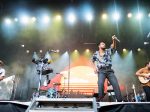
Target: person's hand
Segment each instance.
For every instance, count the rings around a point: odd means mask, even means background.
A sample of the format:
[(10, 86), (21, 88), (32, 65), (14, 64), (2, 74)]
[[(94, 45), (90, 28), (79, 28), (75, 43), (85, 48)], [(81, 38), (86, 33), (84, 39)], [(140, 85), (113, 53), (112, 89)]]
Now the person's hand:
[(150, 78), (150, 73), (146, 74), (143, 76), (146, 78)]
[(94, 73), (97, 74), (98, 74), (98, 69), (96, 68), (94, 68)]
[(112, 39), (115, 40), (116, 38), (115, 34), (114, 36), (113, 34)]

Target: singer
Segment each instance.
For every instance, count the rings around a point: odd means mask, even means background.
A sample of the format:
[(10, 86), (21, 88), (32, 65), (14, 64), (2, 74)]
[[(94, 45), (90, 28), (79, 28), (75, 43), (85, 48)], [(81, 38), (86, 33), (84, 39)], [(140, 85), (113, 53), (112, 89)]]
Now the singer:
[(106, 49), (106, 46), (104, 42), (100, 42), (99, 47), (98, 45), (99, 49), (99, 50), (94, 53), (92, 59), (94, 70), (94, 72), (98, 74), (98, 90), (99, 94), (98, 101), (101, 101), (103, 99), (104, 95), (104, 82), (106, 78), (107, 78), (110, 83), (113, 87), (117, 101), (120, 102), (122, 101), (122, 98), (121, 93), (117, 79), (115, 75), (114, 74), (114, 70), (110, 67), (112, 67), (112, 63), (111, 56), (114, 51), (115, 47), (116, 47), (116, 43), (117, 39), (114, 34), (114, 36), (112, 36), (112, 43), (110, 48), (108, 49)]

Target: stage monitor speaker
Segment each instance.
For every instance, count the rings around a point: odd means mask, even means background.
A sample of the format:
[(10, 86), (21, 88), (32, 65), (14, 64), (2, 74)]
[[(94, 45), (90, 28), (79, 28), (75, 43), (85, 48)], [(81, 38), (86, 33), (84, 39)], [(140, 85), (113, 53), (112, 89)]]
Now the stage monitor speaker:
[(33, 99), (33, 100), (30, 105), (26, 111), (27, 112), (97, 112), (97, 108), (96, 99), (94, 98), (37, 98)]
[(99, 102), (97, 103), (98, 111), (101, 112), (150, 112), (150, 102)]

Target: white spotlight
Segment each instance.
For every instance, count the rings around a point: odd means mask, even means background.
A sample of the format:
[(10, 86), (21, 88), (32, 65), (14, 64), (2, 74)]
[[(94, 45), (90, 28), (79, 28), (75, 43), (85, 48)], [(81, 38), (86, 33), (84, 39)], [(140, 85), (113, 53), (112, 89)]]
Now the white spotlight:
[(27, 16), (22, 16), (21, 19), (21, 23), (23, 24), (27, 24), (29, 21), (29, 17)]
[(128, 15), (128, 18), (130, 18), (132, 17), (132, 13), (128, 13), (127, 17)]
[(4, 20), (7, 25), (10, 25), (12, 23), (11, 19), (7, 18)]
[(143, 15), (142, 13), (138, 13), (136, 16), (137, 19), (140, 20), (142, 19)]
[(117, 21), (120, 19), (120, 14), (116, 12), (115, 12), (113, 16), (113, 18), (116, 22)]
[(24, 43), (23, 45), (22, 43), (21, 47), (25, 47)]
[(141, 50), (141, 48), (139, 48), (136, 50), (140, 52)]
[(149, 12), (148, 17), (150, 17), (150, 13)]
[(14, 18), (14, 21), (17, 22), (18, 22), (18, 18)]
[(91, 13), (87, 13), (85, 16), (86, 20), (89, 22), (91, 22), (93, 19), (93, 15)]
[(31, 19), (33, 23), (34, 22), (36, 21), (36, 17), (32, 17)]
[(44, 51), (40, 50), (38, 51), (41, 53)]
[(76, 53), (79, 51), (76, 49), (73, 51)]
[(123, 52), (126, 52), (128, 50), (125, 48), (124, 47)]
[(150, 44), (149, 42), (144, 42), (144, 45), (146, 45)]
[(75, 14), (71, 13), (69, 14), (68, 15), (67, 19), (69, 22), (70, 23), (72, 24), (76, 22), (76, 18)]
[(26, 53), (29, 54), (31, 52), (28, 50), (26, 50)]
[(86, 49), (87, 54), (89, 52), (91, 51), (88, 49)]
[(49, 23), (50, 22), (50, 18), (48, 16), (44, 16), (42, 20), (44, 24), (45, 23)]

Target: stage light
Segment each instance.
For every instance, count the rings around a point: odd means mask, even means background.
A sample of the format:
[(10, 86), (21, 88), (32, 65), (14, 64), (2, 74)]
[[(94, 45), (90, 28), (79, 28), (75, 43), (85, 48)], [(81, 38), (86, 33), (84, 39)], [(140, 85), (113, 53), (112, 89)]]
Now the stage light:
[(55, 20), (59, 21), (63, 20), (62, 19), (61, 15), (56, 15), (55, 18)]
[(23, 45), (22, 43), (21, 47), (25, 47), (24, 43)]
[(20, 18), (20, 22), (23, 24), (28, 24), (29, 22), (29, 17), (27, 16), (23, 16)]
[(140, 52), (141, 50), (141, 48), (139, 48), (136, 50)]
[(91, 23), (94, 18), (93, 16), (94, 12), (93, 14), (94, 11), (92, 6), (90, 5), (92, 4), (86, 3), (82, 5), (81, 8), (80, 12), (78, 13), (81, 15), (81, 19), (86, 21), (90, 23), (90, 21)]
[[(52, 59), (49, 52), (47, 51), (44, 57), (44, 58), (46, 62), (51, 62), (52, 60)], [(46, 61), (46, 60), (47, 60), (48, 61)]]
[(31, 52), (28, 50), (26, 50), (26, 53), (29, 54)]
[(43, 16), (42, 21), (44, 24), (51, 22), (50, 21), (50, 20), (49, 16)]
[(80, 55), (78, 50), (76, 48), (71, 54), (72, 61), (73, 60), (79, 59), (79, 57)]
[(34, 22), (37, 20), (36, 17), (32, 17), (31, 19), (33, 23)]
[(74, 24), (76, 21), (76, 17), (74, 13), (69, 13), (67, 19), (69, 23)]
[(142, 19), (143, 15), (142, 13), (138, 13), (136, 16), (137, 19), (140, 20)]
[(144, 45), (146, 45), (150, 44), (149, 42), (144, 42)]
[(76, 49), (73, 51), (76, 53), (79, 51)]
[(38, 53), (34, 52), (32, 57), (32, 61), (33, 63), (38, 64), (39, 59), (40, 59), (37, 54)]
[(90, 21), (91, 23), (94, 18), (93, 13), (94, 15), (94, 11), (92, 6), (90, 5), (92, 4), (86, 3), (82, 5), (84, 6), (80, 7), (82, 8), (81, 12), (83, 19), (90, 23)]
[(149, 12), (148, 17), (150, 17), (150, 13)]
[(113, 15), (113, 19), (116, 21), (118, 21), (120, 18), (120, 14), (117, 12), (116, 11)]
[(105, 12), (103, 15), (102, 13), (102, 19), (106, 20), (108, 16)]
[(8, 25), (10, 25), (12, 23), (11, 19), (7, 18), (3, 21)]
[(90, 50), (90, 49), (87, 48), (86, 50), (85, 48), (84, 55), (85, 56), (89, 58), (90, 58), (92, 54)]
[(44, 51), (40, 50), (38, 51), (41, 53)]
[(123, 51), (124, 52), (126, 52), (128, 50), (124, 48)]
[(132, 17), (132, 13), (128, 13), (127, 17), (130, 18)]
[(126, 57), (129, 52), (129, 49), (128, 51), (125, 47), (122, 51), (123, 51), (122, 54), (123, 57)]
[(86, 13), (85, 15), (85, 19), (89, 22), (91, 22), (93, 20), (93, 16), (92, 13), (88, 12), (90, 13)]
[(76, 9), (72, 8), (74, 7), (70, 7), (65, 11), (65, 15), (64, 13), (66, 23), (72, 25), (75, 23), (76, 23), (77, 18), (76, 13)]
[(17, 22), (18, 22), (18, 18), (15, 18), (14, 21)]
[(89, 53), (91, 51), (88, 49), (86, 49), (86, 52)]

